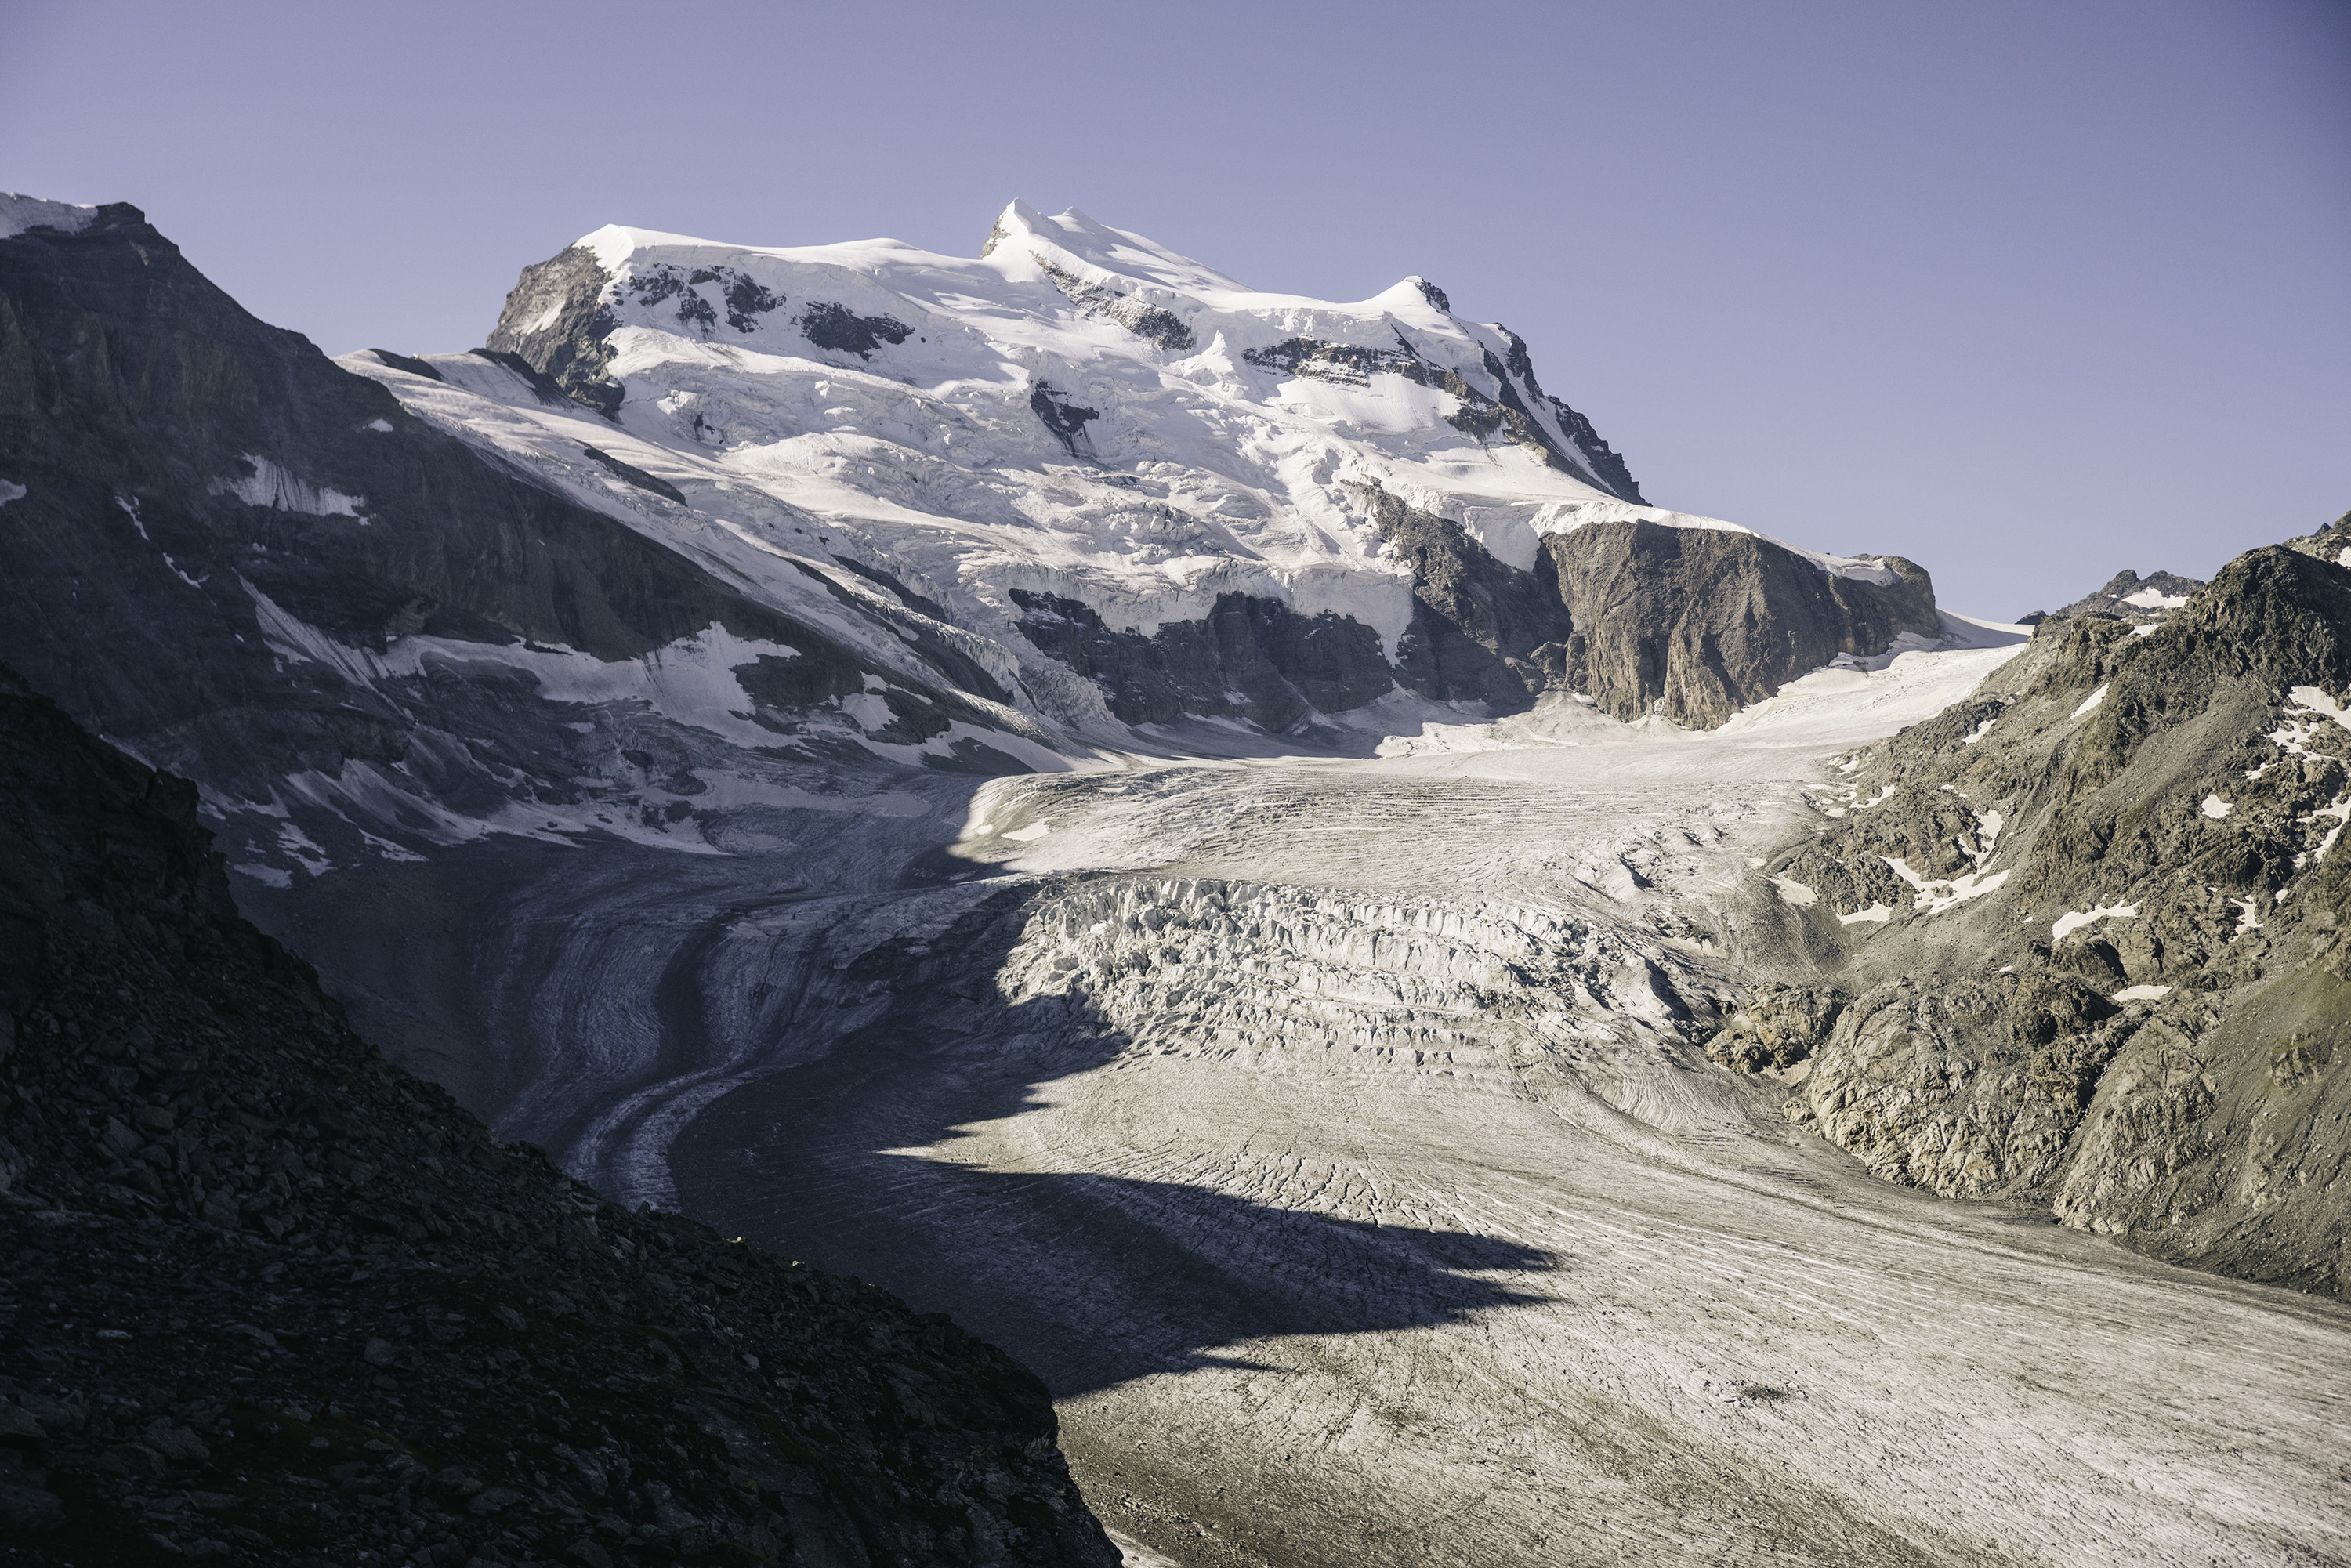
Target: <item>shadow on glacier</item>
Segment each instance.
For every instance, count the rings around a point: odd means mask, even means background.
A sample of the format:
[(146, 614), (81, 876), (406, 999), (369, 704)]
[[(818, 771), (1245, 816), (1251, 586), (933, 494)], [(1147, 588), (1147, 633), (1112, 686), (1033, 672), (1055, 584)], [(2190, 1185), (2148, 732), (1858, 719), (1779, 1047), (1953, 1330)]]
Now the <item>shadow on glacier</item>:
[[(898, 784), (932, 803), (925, 818), (786, 819), (764, 826), (792, 852), (693, 857), (618, 841), (581, 847), (497, 841), (413, 863), (370, 860), (247, 906), (321, 968), (367, 1034), (502, 1127), (577, 1159), (582, 1130), (641, 1095), (647, 1108), (609, 1141), (613, 1151), (680, 1106), (684, 1134), (641, 1140), (665, 1151), (684, 1211), (795, 1257), (870, 1279), (1008, 1347), (1066, 1396), (1156, 1373), (1247, 1359), (1234, 1348), (1254, 1339), (1433, 1326), (1523, 1299), (1551, 1259), (1503, 1240), (1275, 1206), (1217, 1191), (1175, 1156), (1180, 1130), (1165, 1129), (1171, 1158), (1124, 1175), (983, 1170), (954, 1163), (963, 1129), (1020, 1116), (1066, 1078), (1104, 1068), (1131, 1043), (1082, 1000), (1047, 997), (1007, 1007), (994, 983), (1033, 905), (1071, 884), (984, 886), (969, 864), (946, 856), (977, 782), (941, 778)], [(917, 944), (892, 935), (925, 902), (963, 908), (949, 935)], [(741, 1067), (751, 1080), (695, 1115), (680, 1092)], [(809, 934), (862, 930), (873, 938), (844, 968)], [(818, 906), (828, 914), (794, 934), (761, 935), (770, 915)], [(628, 1174), (616, 1156), (580, 1171), (619, 1193)], [(843, 1030), (878, 984), (890, 997), (877, 1021)], [(814, 1059), (780, 1071), (756, 1065), (787, 1052)]]
[(759, 1076), (703, 1112), (670, 1156), (685, 1211), (796, 1259), (878, 1282), (923, 1311), (941, 1311), (1024, 1360), (1063, 1398), (1142, 1376), (1210, 1365), (1249, 1365), (1246, 1342), (1278, 1336), (1395, 1331), (1454, 1322), (1491, 1308), (1547, 1298), (1547, 1287), (1520, 1277), (1557, 1267), (1551, 1255), (1494, 1237), (1362, 1219), (1252, 1201), (1191, 1180), (986, 1169), (957, 1162), (968, 1128), (1017, 1117), (1050, 1099), (1055, 1081), (1104, 1067), (1130, 1043), (1081, 999), (1044, 997), (1008, 1007), (993, 997), (992, 976), (1017, 935), (1027, 892), (1012, 892), (976, 911), (941, 964), (911, 965), (896, 980), (900, 1001), (884, 1019), (841, 1039), (821, 1059)]

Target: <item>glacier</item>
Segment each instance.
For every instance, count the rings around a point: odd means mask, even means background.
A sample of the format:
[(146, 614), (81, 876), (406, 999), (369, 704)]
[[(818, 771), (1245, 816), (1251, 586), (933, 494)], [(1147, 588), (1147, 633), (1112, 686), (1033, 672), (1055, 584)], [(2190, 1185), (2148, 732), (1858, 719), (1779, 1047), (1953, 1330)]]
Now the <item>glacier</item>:
[[(1790, 1117), (1806, 1067), (1723, 1072), (1704, 1053), (1758, 976), (1819, 970), (1837, 942), (2007, 916), (2010, 831), (1970, 812), (1976, 867), (1852, 914), (1773, 857), (1802, 834), (1882, 806), (1846, 782), (1879, 738), (1951, 709), (2018, 658), (2027, 629), (1955, 615), (1898, 557), (1834, 554), (1652, 505), (1585, 417), (1541, 388), (1527, 345), (1417, 277), (1352, 305), (1256, 291), (1137, 235), (1012, 204), (975, 258), (885, 242), (756, 248), (611, 226), (528, 270), (479, 350), (308, 357), (221, 299), (193, 328), (136, 293), (154, 269), (99, 247), (152, 235), (131, 209), (26, 210), (21, 244), (107, 277), (119, 319), (157, 321), (300, 390), (283, 408), (182, 411), (173, 474), (99, 462), (63, 422), (6, 464), (0, 649), (120, 744), (195, 778), (251, 916), (319, 967), (365, 1035), (617, 1199), (678, 1210), (946, 1312), (1036, 1366), (1056, 1394), (1073, 1473), (1138, 1563), (2319, 1562), (2343, 1554), (2351, 1317), (2341, 1304), (2157, 1262), (2019, 1202), (1957, 1202), (1891, 1185)], [(154, 437), (89, 418), (116, 453)]]

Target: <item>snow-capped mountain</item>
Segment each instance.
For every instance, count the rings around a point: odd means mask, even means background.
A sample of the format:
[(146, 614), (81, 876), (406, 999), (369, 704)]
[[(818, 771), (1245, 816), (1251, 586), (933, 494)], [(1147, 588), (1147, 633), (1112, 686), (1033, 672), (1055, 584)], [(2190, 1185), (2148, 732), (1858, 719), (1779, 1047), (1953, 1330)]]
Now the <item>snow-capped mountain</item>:
[[(1583, 416), (1541, 387), (1526, 344), (1504, 327), (1463, 319), (1437, 287), (1416, 277), (1353, 305), (1256, 291), (1139, 235), (1013, 203), (974, 258), (945, 256), (889, 241), (793, 248), (739, 247), (615, 226), (600, 230), (523, 276), (482, 356), (353, 355), (346, 367), (381, 379), (418, 414), (593, 502), (619, 503), (748, 580), (843, 567), (988, 644), (974, 652), (1022, 710), (1076, 735), (1124, 740), (1123, 726), (1205, 716), (1280, 730), (1362, 710), (1390, 693), (1513, 711), (1546, 689), (1584, 690), (1616, 715), (1710, 723), (1837, 653), (1874, 654), (1900, 633), (1942, 636), (1923, 574), (1901, 565), (1795, 551), (1822, 582), (1754, 593), (1765, 620), (1802, 623), (1792, 654), (1740, 659), (1732, 688), (1690, 699), (1663, 658), (1651, 679), (1614, 680), (1623, 661), (1590, 654), (1629, 620), (1662, 637), (1686, 606), (1578, 602), (1594, 542), (1617, 556), (1643, 523), (1721, 534), (1712, 552), (1762, 548), (1745, 529), (1647, 507), (1625, 465)], [(1365, 717), (1374, 728), (1408, 722), (1410, 705)]]
[[(839, 769), (1057, 770), (1112, 749), (1197, 749), (1207, 731), (1364, 751), (1387, 735), (1576, 699), (1614, 718), (1715, 725), (1813, 667), (1975, 634), (1936, 610), (1925, 572), (1897, 559), (1834, 557), (1646, 505), (1623, 463), (1578, 413), (1543, 390), (1520, 339), (1464, 319), (1419, 278), (1351, 306), (1255, 291), (1137, 235), (1012, 204), (974, 258), (942, 256), (890, 241), (765, 250), (607, 227), (525, 273), (486, 348), (462, 354), (355, 353), (336, 366), (237, 309), (132, 210), (9, 200), (15, 357), (49, 389), (18, 400), (5, 497), (20, 637), (5, 651), (111, 738), (205, 780), (251, 873), (272, 879), (493, 833), (540, 838), (595, 831), (707, 848), (724, 810), (788, 809), (834, 794)], [(105, 361), (76, 357), (91, 331), (118, 344)]]

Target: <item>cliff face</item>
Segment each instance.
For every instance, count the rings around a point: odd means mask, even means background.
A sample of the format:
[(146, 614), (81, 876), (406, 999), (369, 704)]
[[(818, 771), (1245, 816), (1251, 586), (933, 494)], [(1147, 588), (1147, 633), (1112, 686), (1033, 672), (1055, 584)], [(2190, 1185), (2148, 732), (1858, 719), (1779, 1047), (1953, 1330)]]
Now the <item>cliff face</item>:
[(871, 1287), (771, 1257), (669, 1214), (622, 1212), (524, 1146), (504, 1146), (439, 1090), (389, 1066), (349, 1030), (308, 968), (236, 916), (187, 784), (100, 746), (0, 666), (0, 1522), (18, 1562), (328, 1561), (659, 1563), (1114, 1564), (1119, 1559), (1067, 1479), (1043, 1385), (1004, 1354)]
[(1834, 573), (1773, 542), (1752, 534), (1631, 521), (1596, 524), (1547, 538), (1539, 569), (1552, 579), (1572, 630), (1562, 648), (1541, 661), (1556, 669), (1561, 684), (1590, 695), (1603, 710), (1627, 720), (1656, 710), (1689, 727), (1713, 727), (1747, 705), (1771, 697), (1785, 683), (1844, 655), (1876, 655), (1907, 633), (1931, 645), (1944, 635), (1928, 572), (1900, 557), (1872, 557)]
[(2351, 1098), (2351, 572), (2318, 549), (2270, 547), (2240, 557), (2157, 625), (2095, 616), (2044, 625), (2028, 652), (1966, 702), (1842, 762), (1819, 832), (1771, 862), (1833, 984), (1792, 1049), (1761, 1050), (1766, 1020), (1755, 1016), (1717, 1046), (1717, 1060), (1792, 1067), (1811, 1052), (1795, 1114), (1890, 1176), (1952, 1196), (2024, 1197), (2050, 1204), (2058, 1218), (2177, 1261), (2351, 1297), (2351, 1149), (2339, 1132)]

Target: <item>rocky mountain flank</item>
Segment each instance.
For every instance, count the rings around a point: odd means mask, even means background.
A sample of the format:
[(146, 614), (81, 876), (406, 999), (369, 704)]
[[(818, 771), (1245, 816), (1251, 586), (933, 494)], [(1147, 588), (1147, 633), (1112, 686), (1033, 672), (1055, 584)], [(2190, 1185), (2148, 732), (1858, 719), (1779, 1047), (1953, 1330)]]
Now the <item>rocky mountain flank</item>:
[(2139, 624), (2158, 623), (2184, 605), (2188, 598), (2206, 584), (2199, 580), (2160, 570), (2144, 576), (2127, 570), (2118, 573), (2102, 588), (2056, 612), (2035, 612), (2025, 620), (2030, 623), (2089, 616), (2106, 616)]
[(871, 1287), (759, 1252), (673, 1215), (622, 1212), (524, 1146), (504, 1146), (439, 1090), (390, 1066), (350, 1031), (308, 967), (236, 916), (189, 784), (122, 758), (0, 668), (0, 1529), (16, 1563), (469, 1563), (1115, 1564), (1120, 1559), (1069, 1481), (1044, 1386), (1004, 1354)]
[(2043, 623), (2029, 648), (1964, 703), (1837, 763), (1818, 830), (1769, 863), (1790, 928), (1818, 979), (1767, 988), (1709, 1048), (1717, 1061), (1796, 1084), (1790, 1112), (1890, 1178), (1954, 1197), (2022, 1199), (2166, 1260), (2351, 1299), (2351, 517), (2320, 534), (2241, 555), (2158, 624), (2087, 615)]
[[(914, 746), (964, 726), (925, 765), (998, 773), (1025, 768), (987, 740), (1029, 729), (1000, 706), (1002, 687), (935, 622), (860, 579), (791, 570), (802, 600), (758, 595), (626, 520), (418, 419), (381, 385), (338, 367), (300, 337), (259, 322), (200, 275), (131, 205), (100, 207), (76, 231), (40, 225), (0, 241), (0, 654), (99, 734), (204, 784), (214, 804), (255, 802), (262, 818), (221, 827), (269, 846), (288, 804), (325, 804), (300, 825), (335, 860), (367, 850), (360, 828), (395, 842), (435, 823), (601, 800), (611, 819), (652, 817), (695, 790), (661, 788), (716, 751), (758, 765), (644, 706), (582, 733), (577, 704), (547, 700), (566, 676), (609, 688), (662, 654), (718, 664), (728, 707), (780, 758), (825, 761), (870, 737)], [(862, 727), (839, 712), (839, 698), (881, 689), (872, 724)]]

